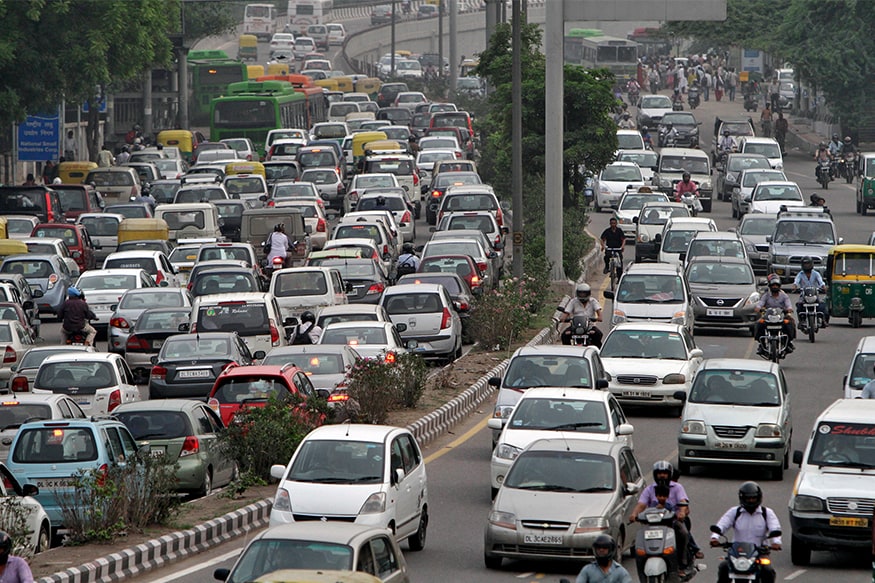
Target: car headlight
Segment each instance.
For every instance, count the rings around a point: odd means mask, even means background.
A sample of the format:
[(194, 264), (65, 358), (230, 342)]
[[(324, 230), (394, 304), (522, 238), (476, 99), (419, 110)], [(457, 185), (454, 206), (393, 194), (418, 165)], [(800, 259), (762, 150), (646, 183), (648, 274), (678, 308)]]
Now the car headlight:
[(494, 418), (507, 419), (510, 415), (513, 409), (513, 406), (503, 405), (496, 405), (494, 409)]
[(686, 382), (686, 378), (684, 374), (678, 373), (674, 373), (667, 375), (663, 378), (662, 383), (665, 384), (682, 384)]
[(273, 503), (273, 510), (279, 511), (290, 512), (292, 511), (290, 501), (290, 497), (288, 492), (284, 489), (280, 488), (278, 490)]
[(746, 306), (753, 305), (757, 303), (761, 296), (758, 292), (753, 292), (747, 299), (744, 305)]
[(705, 180), (700, 183), (700, 187), (707, 190), (712, 188), (712, 185), (710, 180)]
[(823, 500), (817, 497), (805, 495), (796, 495), (791, 502), (791, 509), (800, 512), (823, 512), (825, 507)]
[(628, 225), (633, 224), (631, 218), (617, 217), (616, 218), (618, 219), (618, 223), (620, 224), (624, 224)]
[(640, 233), (637, 238), (639, 242), (645, 243), (649, 242), (650, 238), (648, 234), (646, 233)]
[(496, 448), (494, 456), (499, 459), (510, 460), (514, 460), (521, 453), (521, 449), (511, 445), (507, 444), (501, 444)]
[(782, 162), (778, 162), (777, 164), (776, 162), (775, 169), (777, 169), (782, 170), (784, 166)]
[(664, 178), (660, 178), (659, 181), (659, 186), (665, 188), (671, 188), (672, 186), (672, 182), (670, 179)]
[(627, 319), (625, 312), (621, 310), (614, 310), (612, 318), (612, 323), (616, 324), (621, 323), (626, 321)]
[(611, 195), (612, 191), (607, 186), (603, 185), (599, 185), (599, 193), (605, 195)]
[(698, 420), (685, 420), (681, 427), (681, 433), (687, 434), (704, 435), (706, 434), (705, 424), (704, 421)]
[(782, 435), (782, 430), (780, 426), (776, 424), (759, 424), (756, 430), (755, 437), (780, 438)]
[(753, 243), (747, 242), (745, 242), (745, 248), (748, 253), (755, 253), (756, 249)]
[(789, 263), (789, 256), (787, 255), (782, 255), (778, 254), (780, 255), (774, 255), (772, 261), (773, 263), (784, 264)]
[(738, 178), (738, 173), (736, 172), (730, 172), (726, 174), (726, 181), (729, 182), (736, 183)]
[(516, 516), (512, 513), (493, 510), (489, 515), (488, 519), (489, 523), (495, 526), (512, 530), (516, 530)]
[(580, 519), (579, 519), (575, 528), (574, 534), (604, 531), (610, 529), (610, 523), (605, 517), (585, 517)]
[(386, 496), (384, 492), (376, 492), (371, 494), (360, 509), (359, 514), (375, 514), (384, 512), (386, 507)]
[(677, 311), (672, 318), (671, 323), (676, 324), (684, 324), (686, 320), (686, 315), (685, 311)]

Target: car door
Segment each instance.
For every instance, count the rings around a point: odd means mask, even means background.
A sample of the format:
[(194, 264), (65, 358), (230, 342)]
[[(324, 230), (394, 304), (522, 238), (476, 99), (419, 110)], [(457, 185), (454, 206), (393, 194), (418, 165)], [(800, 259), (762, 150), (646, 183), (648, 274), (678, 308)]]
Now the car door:
[[(627, 518), (637, 503), (640, 491), (644, 488), (645, 484), (638, 462), (629, 448), (623, 448), (619, 455), (620, 484), (618, 484), (618, 490), (620, 495), (619, 512), (615, 515), (620, 524), (627, 522)], [(635, 522), (627, 525), (627, 543), (634, 543), (639, 525)], [(626, 489), (629, 484), (633, 485), (633, 489)]]
[(122, 395), (122, 403), (134, 402), (140, 400), (140, 394), (139, 389), (133, 381), (134, 377), (129, 368), (126, 362), (123, 358), (119, 357), (115, 361), (115, 367), (119, 380), (119, 385)]
[[(383, 582), (388, 583), (400, 583), (408, 580), (401, 567), (402, 559), (400, 559), (396, 551), (396, 547), (387, 536), (382, 535), (370, 539), (366, 545), (369, 549), (372, 558), (373, 574)], [(360, 556), (367, 552), (363, 546)]]
[(233, 463), (230, 457), (223, 454), (217, 443), (218, 435), (221, 430), (221, 421), (216, 418), (215, 412), (203, 405), (199, 405), (193, 410), (194, 420), (194, 428), (198, 438), (201, 450), (205, 452), (213, 471), (213, 482), (215, 486), (220, 486), (230, 481), (233, 470)]
[[(396, 539), (403, 540), (413, 532), (416, 526), (416, 508), (417, 498), (413, 476), (409, 476), (405, 471), (404, 452), (401, 441), (401, 436), (395, 436), (392, 440), (390, 446), (390, 488), (395, 491), (390, 493), (390, 500), (394, 495), (395, 501), (395, 526)], [(398, 481), (396, 477), (397, 469), (404, 473)]]
[[(623, 412), (621, 407), (614, 396), (612, 394), (608, 399), (608, 412), (611, 420), (612, 430), (615, 434), (619, 426), (628, 422)], [(618, 440), (627, 445), (630, 449), (634, 449), (633, 437), (631, 435), (618, 436)]]
[(780, 418), (778, 422), (782, 428), (782, 435), (786, 436), (786, 446), (788, 454), (791, 443), (792, 429), (791, 398), (787, 387), (787, 383), (783, 371), (779, 371), (778, 377), (779, 387), (781, 394), (783, 406), (780, 409)]

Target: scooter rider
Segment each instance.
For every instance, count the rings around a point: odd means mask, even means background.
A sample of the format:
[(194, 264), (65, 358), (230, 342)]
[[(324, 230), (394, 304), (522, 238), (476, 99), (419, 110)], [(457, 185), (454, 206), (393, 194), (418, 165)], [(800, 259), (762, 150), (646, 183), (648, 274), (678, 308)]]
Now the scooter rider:
[(272, 262), (274, 258), (279, 257), (283, 258), (284, 267), (291, 247), (291, 243), (288, 237), (285, 233), (285, 228), (283, 223), (277, 224), (265, 243), (267, 254), (266, 262), (268, 267), (272, 266)]
[[(602, 322), (602, 308), (596, 299), (591, 296), (591, 288), (589, 284), (583, 283), (577, 285), (575, 293), (576, 297), (569, 301), (565, 307), (563, 321), (569, 321), (576, 316), (583, 316), (587, 318), (593, 318), (598, 322)], [(594, 325), (587, 331), (590, 338), (591, 344), (600, 348), (602, 344), (603, 333)], [(571, 345), (572, 327), (570, 326), (563, 331), (561, 338), (562, 344), (567, 345)]]
[[(738, 490), (739, 505), (729, 508), (716, 524), (724, 534), (731, 528), (733, 532), (733, 542), (746, 542), (761, 546), (769, 533), (781, 530), (780, 521), (773, 510), (762, 505), (762, 490), (756, 482), (749, 481), (742, 484)], [(759, 578), (760, 583), (774, 583), (776, 574), (770, 564), (761, 564)], [(718, 583), (729, 583), (729, 563), (725, 560), (718, 566)], [(769, 547), (773, 550), (781, 550), (782, 546), (781, 536), (769, 538)], [(718, 533), (711, 533), (710, 546), (721, 546)]]
[(737, 150), (737, 143), (734, 137), (731, 135), (729, 130), (723, 130), (723, 136), (720, 140), (718, 145), (718, 149), (721, 155), (727, 154)]
[(665, 127), (666, 129), (665, 133), (662, 137), (661, 144), (662, 147), (673, 147), (676, 143), (679, 133), (677, 129), (676, 129), (671, 122), (667, 122)]
[(419, 257), (415, 255), (415, 249), (413, 244), (408, 242), (402, 246), (402, 254), (398, 257), (397, 266), (397, 273), (398, 277), (408, 274), (418, 272), (421, 262)]
[(698, 184), (691, 180), (691, 176), (689, 172), (684, 172), (682, 176), (682, 180), (677, 183), (675, 189), (674, 194), (676, 202), (684, 202), (684, 197), (693, 197), (693, 206), (695, 211), (699, 211), (702, 210), (701, 203), (697, 200), (700, 194)]
[(619, 129), (635, 129), (635, 123), (631, 120), (629, 112), (624, 112), (621, 117), (617, 125)]
[(317, 344), (322, 334), (322, 329), (316, 323), (315, 315), (310, 311), (306, 311), (301, 314), (300, 323), (297, 328), (294, 340), (293, 345)]
[[(813, 261), (811, 257), (805, 256), (802, 261), (802, 270), (796, 276), (793, 286), (794, 291), (802, 290), (807, 287), (813, 287), (817, 289), (819, 293), (825, 292), (825, 284), (821, 275), (813, 267)], [(817, 310), (823, 315), (823, 327), (828, 327), (829, 316), (824, 302), (819, 301)], [(801, 295), (800, 300), (797, 304), (797, 313), (801, 312), (802, 306)]]
[(97, 334), (96, 329), (90, 325), (89, 320), (97, 320), (97, 317), (88, 306), (83, 294), (78, 288), (72, 286), (67, 289), (68, 298), (58, 312), (58, 317), (62, 320), (61, 337), (62, 343), (66, 344), (67, 340), (75, 334), (85, 333), (85, 345), (92, 346)]
[[(788, 295), (781, 290), (781, 281), (779, 276), (775, 274), (770, 274), (767, 279), (769, 289), (769, 293), (763, 294), (760, 298), (755, 307), (757, 313), (761, 313), (768, 308), (781, 308), (788, 317), (792, 314), (792, 304)], [(787, 335), (789, 339), (788, 346), (788, 353), (796, 349), (792, 342), (795, 338), (795, 328), (792, 324), (786, 323), (781, 325), (783, 333)], [(759, 345), (759, 339), (765, 334), (766, 326), (764, 322), (758, 321), (756, 325), (755, 338)], [(757, 348), (757, 353), (761, 354), (763, 350), (761, 343)]]
[(585, 565), (576, 578), (575, 583), (632, 583), (631, 576), (623, 566), (614, 559), (617, 549), (615, 541), (610, 535), (602, 534), (597, 537), (592, 545), (595, 561)]

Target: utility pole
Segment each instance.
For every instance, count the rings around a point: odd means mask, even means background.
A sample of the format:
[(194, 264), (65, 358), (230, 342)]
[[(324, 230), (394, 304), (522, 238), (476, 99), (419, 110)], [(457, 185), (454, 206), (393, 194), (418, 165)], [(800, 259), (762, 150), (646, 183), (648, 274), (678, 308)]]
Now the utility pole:
[(456, 93), (458, 73), (457, 38), (457, 0), (449, 0), (449, 61), (450, 65), (449, 74), (448, 100), (453, 101)]
[(444, 76), (443, 64), (444, 51), (443, 44), (443, 20), (444, 2), (447, 0), (438, 0), (438, 53), (439, 57), (438, 74), (439, 78)]
[(522, 125), (521, 54), (522, 50), (521, 41), (521, 13), (520, 6), (521, 0), (512, 0), (512, 160), (511, 164), (512, 172), (512, 197), (513, 255), (513, 275), (520, 278), (523, 274), (523, 211), (522, 188)]
[(390, 48), (391, 56), (390, 77), (395, 77), (395, 57), (396, 35), (396, 0), (392, 0), (391, 21)]

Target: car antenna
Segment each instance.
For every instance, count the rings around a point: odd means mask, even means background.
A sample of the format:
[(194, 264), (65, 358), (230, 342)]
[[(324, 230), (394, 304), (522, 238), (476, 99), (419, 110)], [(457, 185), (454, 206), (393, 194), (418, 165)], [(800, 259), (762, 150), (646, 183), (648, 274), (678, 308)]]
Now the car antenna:
[(351, 425), (351, 419), (349, 418), (342, 423), (347, 424), (347, 427), (345, 437), (349, 437), (349, 433)]
[(567, 439), (564, 434), (566, 432), (562, 431), (564, 432), (561, 432), (562, 438), (565, 444), (566, 448), (566, 452), (570, 452), (570, 446)]

